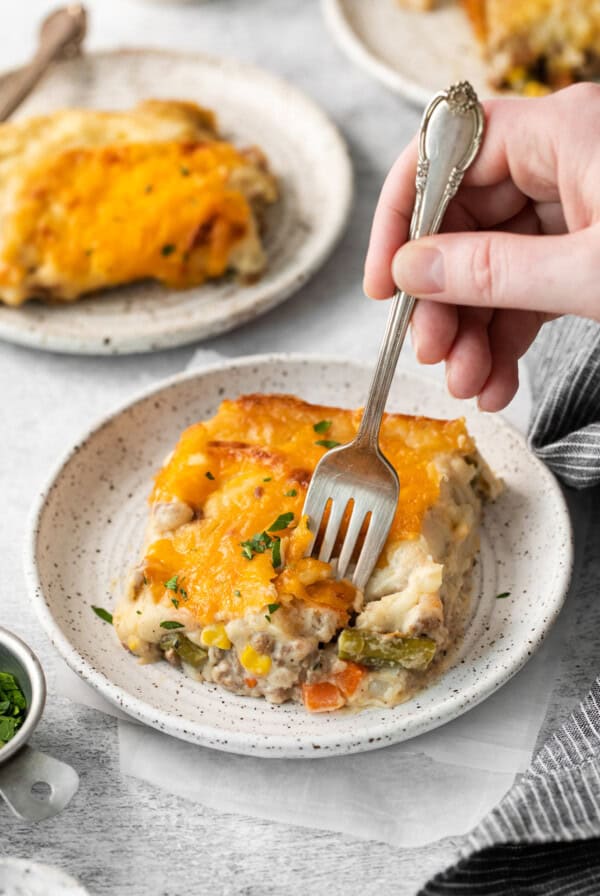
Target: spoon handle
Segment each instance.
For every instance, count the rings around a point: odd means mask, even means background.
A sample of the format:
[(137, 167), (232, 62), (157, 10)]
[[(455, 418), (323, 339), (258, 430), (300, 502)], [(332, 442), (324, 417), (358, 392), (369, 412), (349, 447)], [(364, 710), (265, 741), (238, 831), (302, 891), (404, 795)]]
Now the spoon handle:
[[(34, 822), (49, 818), (62, 811), (69, 803), (77, 791), (79, 784), (79, 777), (73, 768), (60, 760), (36, 750), (26, 744), (10, 759), (0, 769), (0, 795), (16, 816), (26, 821)], [(37, 788), (41, 788), (39, 794)]]
[(86, 15), (84, 7), (78, 4), (74, 4), (55, 11), (42, 24), (37, 51), (29, 64), (10, 77), (0, 96), (0, 121), (5, 121), (26, 98), (44, 74), (53, 61), (65, 55), (73, 55), (77, 52), (85, 34), (86, 26)]

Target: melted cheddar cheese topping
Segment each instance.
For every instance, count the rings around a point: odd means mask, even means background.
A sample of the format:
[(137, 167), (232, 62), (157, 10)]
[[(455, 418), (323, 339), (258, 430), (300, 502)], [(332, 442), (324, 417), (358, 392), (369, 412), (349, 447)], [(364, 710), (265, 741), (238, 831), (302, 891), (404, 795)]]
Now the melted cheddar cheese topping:
[[(192, 426), (183, 433), (174, 451), (156, 477), (150, 502), (154, 509), (180, 501), (190, 509), (191, 521), (151, 541), (146, 550), (142, 572), (156, 602), (170, 598), (164, 584), (176, 576), (184, 607), (200, 625), (225, 622), (275, 603), (287, 602), (295, 598), (313, 606), (327, 606), (338, 611), (343, 626), (357, 594), (350, 584), (334, 580), (330, 565), (304, 555), (312, 537), (301, 511), (311, 474), (328, 447), (317, 444), (323, 440), (347, 443), (357, 432), (362, 412), (308, 404), (291, 396), (248, 395), (233, 401), (224, 401), (213, 419)], [(385, 415), (380, 439), (383, 451), (398, 472), (401, 484), (398, 508), (388, 543), (419, 537), (424, 516), (438, 499), (441, 475), (434, 462), (438, 455), (459, 451), (464, 455), (475, 448), (462, 420), (445, 421), (399, 415)], [(281, 564), (271, 543), (280, 538)]]
[(193, 104), (174, 101), (146, 101), (133, 110), (109, 113), (92, 110), (68, 110), (21, 122), (0, 124), (0, 300), (16, 306), (31, 297), (68, 302), (84, 293), (152, 277), (172, 288), (186, 288), (234, 270), (244, 281), (254, 280), (265, 270), (266, 258), (258, 230), (264, 208), (278, 199), (277, 185), (259, 148), (238, 149), (218, 136), (214, 113)]
[(19, 207), (12, 221), (12, 241), (5, 246), (0, 273), (0, 284), (18, 283), (25, 275), (28, 264), (44, 263), (71, 283), (112, 285), (151, 276), (173, 287), (185, 287), (225, 273), (233, 247), (247, 235), (252, 215), (246, 196), (230, 185), (232, 173), (246, 163), (238, 151), (226, 143), (184, 144), (158, 143), (70, 149), (45, 161), (30, 172), (23, 185)]

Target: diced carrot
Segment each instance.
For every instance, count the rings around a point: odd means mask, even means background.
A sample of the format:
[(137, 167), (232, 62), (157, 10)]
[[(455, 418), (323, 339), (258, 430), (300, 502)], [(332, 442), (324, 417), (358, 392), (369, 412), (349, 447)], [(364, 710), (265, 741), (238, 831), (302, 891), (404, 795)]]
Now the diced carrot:
[(337, 673), (334, 677), (335, 683), (345, 697), (349, 697), (356, 691), (365, 675), (367, 670), (362, 666), (353, 662), (346, 661), (345, 668), (342, 672)]
[(325, 712), (337, 710), (345, 704), (345, 699), (338, 687), (330, 682), (325, 681), (312, 684), (304, 684), (302, 687), (302, 696), (305, 707), (311, 712)]
[(257, 685), (257, 680), (254, 678), (245, 678), (244, 681), (248, 688), (253, 688)]

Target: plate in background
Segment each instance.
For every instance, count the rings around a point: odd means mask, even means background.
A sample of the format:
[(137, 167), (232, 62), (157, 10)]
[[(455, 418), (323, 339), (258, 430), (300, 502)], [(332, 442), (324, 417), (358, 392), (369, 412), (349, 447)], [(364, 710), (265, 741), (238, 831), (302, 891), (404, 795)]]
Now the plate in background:
[(385, 85), (418, 105), (426, 105), (435, 93), (464, 78), (471, 82), (481, 99), (501, 95), (488, 84), (486, 67), (480, 56), (474, 34), (464, 11), (456, 0), (442, 3), (439, 9), (429, 12), (421, 12), (404, 9), (395, 0), (322, 0), (324, 16), (333, 35), (341, 47), (353, 61)]
[(264, 313), (299, 289), (327, 258), (345, 229), (352, 201), (353, 175), (347, 149), (338, 131), (318, 106), (289, 84), (257, 68), (228, 60), (157, 50), (126, 50), (88, 54), (55, 64), (28, 100), (21, 106), (15, 119), (64, 107), (126, 108), (147, 97), (190, 99), (216, 110), (223, 135), (238, 145), (259, 145), (264, 149), (281, 186), (281, 200), (267, 211), (264, 241), (270, 266), (257, 283), (245, 286), (226, 278), (186, 290), (173, 290), (156, 283), (146, 282), (120, 287), (83, 298), (74, 303), (49, 305), (32, 301), (18, 308), (0, 306), (0, 338), (48, 350), (88, 354), (117, 354), (156, 350), (197, 341), (232, 329)]
[[(114, 632), (92, 612), (92, 605), (112, 608), (139, 553), (147, 514), (146, 500), (153, 476), (185, 427), (214, 414), (222, 398), (253, 392), (292, 392), (314, 402), (354, 407), (364, 403), (370, 368), (357, 362), (316, 357), (271, 355), (236, 360), (181, 376), (150, 390), (99, 424), (72, 450), (38, 500), (26, 550), (26, 571), (38, 616), (52, 641), (71, 668), (109, 700), (133, 717), (171, 735), (225, 751), (273, 757), (310, 757), (366, 751), (411, 738), (453, 719), (486, 698), (512, 677), (541, 643), (560, 610), (569, 582), (572, 558), (570, 521), (560, 489), (549, 470), (529, 452), (521, 435), (498, 416), (481, 414), (473, 404), (452, 399), (439, 384), (407, 372), (397, 372), (388, 405), (391, 410), (442, 417), (464, 415), (483, 455), (506, 482), (506, 492), (485, 511), (481, 554), (474, 577), (474, 615), (454, 665), (439, 680), (408, 702), (392, 709), (368, 709), (356, 714), (309, 714), (298, 704), (275, 706), (258, 699), (236, 696), (214, 685), (196, 683), (164, 662), (141, 666), (120, 644)], [(499, 592), (510, 592), (511, 597), (496, 601)]]
[(89, 892), (75, 879), (59, 868), (35, 862), (27, 859), (0, 857), (0, 896), (89, 896)]

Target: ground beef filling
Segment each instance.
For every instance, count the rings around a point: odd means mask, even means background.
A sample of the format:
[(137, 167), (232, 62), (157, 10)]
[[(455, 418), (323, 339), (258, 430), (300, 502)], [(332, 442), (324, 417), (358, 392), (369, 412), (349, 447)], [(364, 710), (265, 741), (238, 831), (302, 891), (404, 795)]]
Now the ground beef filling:
[[(323, 610), (306, 609), (294, 605), (278, 610), (277, 625), (268, 623), (264, 617), (256, 616), (234, 621), (227, 626), (227, 632), (232, 641), (232, 649), (227, 650), (211, 647), (200, 677), (241, 695), (262, 696), (271, 703), (281, 703), (299, 698), (301, 685), (317, 680), (325, 675), (336, 660), (335, 645), (324, 646), (324, 641), (329, 642), (335, 637), (337, 626), (336, 614)], [(258, 674), (244, 667), (241, 659), (248, 644), (268, 668), (266, 674)], [(265, 623), (272, 631), (265, 630)]]

